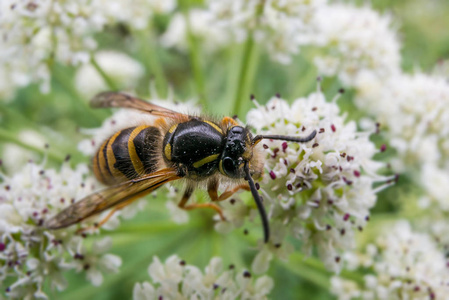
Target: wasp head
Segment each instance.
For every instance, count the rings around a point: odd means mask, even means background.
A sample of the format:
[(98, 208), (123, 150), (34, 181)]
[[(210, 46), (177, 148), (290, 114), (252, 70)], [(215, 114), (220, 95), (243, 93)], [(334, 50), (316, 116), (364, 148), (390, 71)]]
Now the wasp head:
[(248, 129), (240, 126), (234, 126), (230, 128), (229, 127), (226, 137), (224, 149), (219, 163), (219, 169), (221, 173), (229, 177), (234, 178), (245, 178), (244, 165), (245, 163), (251, 160), (253, 154), (252, 147), (252, 136)]

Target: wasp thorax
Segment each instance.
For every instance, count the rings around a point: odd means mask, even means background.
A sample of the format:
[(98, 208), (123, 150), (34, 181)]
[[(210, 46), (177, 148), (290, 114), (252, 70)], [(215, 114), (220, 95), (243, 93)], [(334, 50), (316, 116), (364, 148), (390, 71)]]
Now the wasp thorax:
[(228, 130), (226, 138), (226, 142), (222, 156), (220, 162), (219, 168), (221, 173), (227, 176), (234, 178), (241, 178), (245, 177), (243, 167), (245, 162), (244, 155), (247, 150), (247, 140), (251, 138), (248, 131), (244, 128), (240, 126), (234, 126)]

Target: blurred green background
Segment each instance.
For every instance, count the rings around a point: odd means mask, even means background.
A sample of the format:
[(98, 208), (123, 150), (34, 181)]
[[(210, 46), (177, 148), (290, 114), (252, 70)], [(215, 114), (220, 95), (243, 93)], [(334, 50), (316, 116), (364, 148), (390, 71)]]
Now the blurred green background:
[[(218, 255), (224, 258), (225, 265), (234, 264), (237, 270), (250, 267), (251, 262), (257, 252), (254, 248), (262, 229), (248, 225), (225, 236), (215, 232), (210, 212), (191, 212), (189, 225), (177, 225), (171, 222), (163, 201), (148, 196), (148, 205), (134, 219), (123, 222), (116, 231), (102, 233), (112, 237), (114, 245), (110, 252), (122, 256), (123, 264), (118, 274), (106, 275), (103, 285), (98, 288), (86, 281), (83, 274), (68, 273), (69, 288), (63, 292), (47, 291), (52, 299), (131, 299), (133, 284), (149, 279), (147, 269), (155, 254), (163, 260), (175, 252), (188, 263), (204, 268), (212, 256)], [(52, 92), (43, 96), (36, 84), (20, 90), (12, 102), (0, 101), (0, 154), (6, 143), (13, 143), (37, 153), (42, 157), (45, 145), (35, 145), (19, 139), (17, 135), (23, 130), (33, 129), (45, 137), (50, 147), (48, 151), (48, 166), (57, 168), (68, 153), (72, 156), (71, 164), (89, 163), (90, 158), (84, 156), (76, 150), (77, 144), (85, 137), (79, 129), (99, 127), (104, 119), (112, 113), (107, 110), (93, 110), (88, 107), (88, 100), (80, 96), (73, 84), (74, 69), (58, 65), (53, 65)], [(288, 67), (272, 62), (265, 53), (259, 53), (254, 82), (246, 93), (239, 111), (233, 111), (233, 99), (238, 85), (239, 65), (243, 50), (242, 45), (231, 51), (218, 53), (218, 58), (202, 55), (199, 63), (204, 75), (204, 88), (205, 110), (214, 115), (237, 114), (244, 122), (246, 113), (252, 105), (248, 94), (254, 94), (259, 102), (264, 103), (277, 92), (285, 99), (291, 101), (316, 89), (316, 70), (312, 64), (313, 51), (305, 48)], [(392, 14), (402, 45), (402, 68), (408, 72), (415, 70), (431, 71), (438, 61), (449, 58), (449, 0), (379, 0), (372, 3), (373, 8), (382, 12)], [(156, 20), (156, 30), (146, 35), (144, 40), (153, 42), (147, 44), (118, 27), (108, 29), (97, 37), (101, 48), (122, 50), (146, 65), (146, 75), (139, 84), (137, 94), (147, 98), (149, 82), (155, 77), (158, 91), (166, 94), (166, 86), (157, 81), (157, 75), (145, 55), (152, 50), (161, 65), (163, 74), (179, 101), (198, 97), (195, 76), (189, 56), (175, 51), (162, 49), (155, 40), (155, 36), (163, 31), (169, 20), (161, 18)], [(301, 254), (295, 253), (288, 264), (277, 260), (271, 267), (268, 274), (275, 279), (275, 287), (271, 295), (273, 299), (333, 299), (328, 290), (328, 280), (331, 275), (315, 258), (304, 260)], [(395, 211), (398, 194), (410, 183), (405, 175), (398, 185), (380, 194), (381, 201), (374, 210), (381, 220), (384, 213)], [(358, 119), (360, 115), (352, 104), (353, 91), (347, 91), (339, 103), (350, 119)], [(342, 85), (334, 78), (326, 78), (322, 83), (323, 92), (332, 98)], [(136, 47), (126, 47), (116, 42), (118, 38), (129, 38)], [(243, 229), (249, 229), (250, 235), (244, 235)], [(95, 237), (89, 237), (88, 243), (92, 243)], [(354, 1), (360, 5), (366, 1)], [(379, 145), (386, 141), (376, 140)], [(200, 192), (196, 197), (205, 197)]]

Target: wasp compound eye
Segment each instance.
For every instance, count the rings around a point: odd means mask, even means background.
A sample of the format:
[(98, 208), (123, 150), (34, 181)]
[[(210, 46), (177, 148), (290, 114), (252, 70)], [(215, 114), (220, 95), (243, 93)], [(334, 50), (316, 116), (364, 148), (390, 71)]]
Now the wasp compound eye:
[(238, 174), (236, 174), (237, 167), (236, 169), (235, 163), (233, 159), (229, 157), (226, 157), (222, 159), (222, 168), (225, 174), (230, 177), (234, 177)]

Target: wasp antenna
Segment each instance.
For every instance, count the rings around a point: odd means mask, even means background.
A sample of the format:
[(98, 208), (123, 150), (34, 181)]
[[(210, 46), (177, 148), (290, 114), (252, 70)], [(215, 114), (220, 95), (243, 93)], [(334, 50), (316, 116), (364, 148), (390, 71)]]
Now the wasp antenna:
[(256, 188), (253, 180), (250, 174), (249, 167), (248, 163), (245, 163), (244, 167), (245, 175), (246, 173), (246, 178), (249, 184), (251, 192), (255, 201), (260, 214), (263, 226), (264, 232), (264, 241), (266, 244), (269, 240), (270, 231), (269, 229), (269, 225), (265, 209), (262, 203), (261, 197), (260, 196)]
[(309, 142), (311, 140), (315, 137), (317, 133), (315, 129), (309, 136), (305, 137), (295, 137), (291, 136), (275, 135), (259, 135), (255, 136), (252, 142), (253, 145), (255, 145), (261, 141), (263, 139), (283, 140), (288, 141), (294, 142), (301, 143)]

